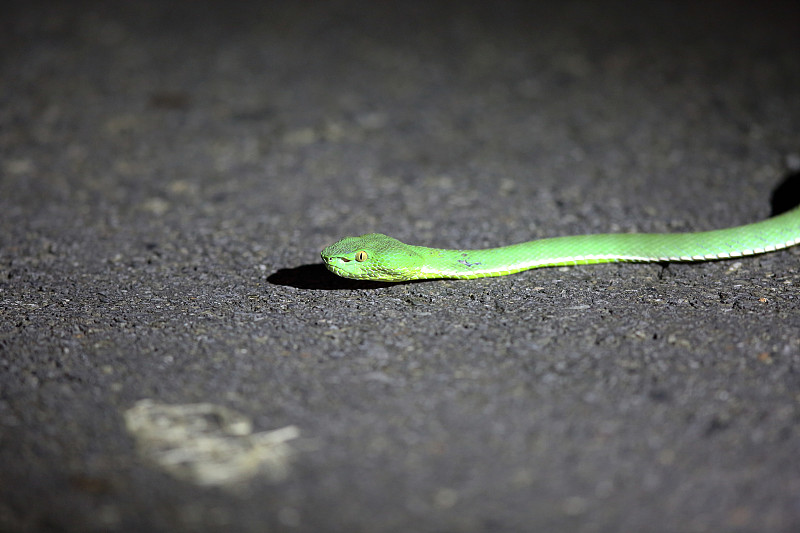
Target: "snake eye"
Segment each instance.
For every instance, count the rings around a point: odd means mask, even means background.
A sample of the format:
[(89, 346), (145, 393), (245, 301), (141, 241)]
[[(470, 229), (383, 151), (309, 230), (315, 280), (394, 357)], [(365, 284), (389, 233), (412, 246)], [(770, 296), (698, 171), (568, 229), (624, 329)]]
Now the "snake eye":
[(361, 262), (367, 260), (368, 256), (367, 252), (362, 250), (363, 251), (360, 251), (356, 252), (355, 257), (356, 261)]

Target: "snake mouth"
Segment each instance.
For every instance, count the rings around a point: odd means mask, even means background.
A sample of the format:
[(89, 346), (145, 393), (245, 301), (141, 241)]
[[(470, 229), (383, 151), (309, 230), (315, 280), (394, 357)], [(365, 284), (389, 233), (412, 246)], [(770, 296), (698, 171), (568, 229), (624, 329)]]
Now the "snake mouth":
[(325, 265), (328, 270), (334, 274), (344, 278), (353, 279), (360, 279), (359, 277), (348, 271), (336, 265), (326, 261)]
[(339, 275), (342, 271), (341, 263), (349, 262), (348, 260), (340, 257), (327, 257), (323, 256), (322, 259), (324, 264), (327, 269)]
[(341, 276), (342, 268), (341, 264), (352, 262), (346, 258), (336, 257), (322, 257), (323, 261), (326, 267), (331, 271)]

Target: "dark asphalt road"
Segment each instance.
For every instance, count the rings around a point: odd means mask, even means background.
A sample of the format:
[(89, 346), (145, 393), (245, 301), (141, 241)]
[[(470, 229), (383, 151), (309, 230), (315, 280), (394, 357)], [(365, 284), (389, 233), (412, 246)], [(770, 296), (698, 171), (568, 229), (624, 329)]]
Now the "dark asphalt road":
[(333, 277), (320, 265), (319, 250), (342, 236), (379, 230), (407, 242), (443, 247), (485, 247), (556, 235), (622, 231), (698, 231), (764, 219), (776, 205), (800, 201), (794, 182), (800, 167), (800, 7), (797, 2), (499, 2), (16, 2), (0, 19), (0, 531), (330, 532), (794, 532), (800, 530), (800, 249), (699, 265), (607, 265), (537, 270), (499, 279), (363, 285)]

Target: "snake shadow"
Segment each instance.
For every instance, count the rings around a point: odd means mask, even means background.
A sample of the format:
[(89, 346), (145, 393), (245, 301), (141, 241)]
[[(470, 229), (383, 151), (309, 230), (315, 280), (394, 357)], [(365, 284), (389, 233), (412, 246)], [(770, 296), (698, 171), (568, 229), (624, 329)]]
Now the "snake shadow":
[(357, 280), (348, 279), (337, 276), (326, 269), (322, 263), (316, 264), (307, 264), (292, 268), (284, 268), (279, 270), (267, 277), (267, 282), (275, 285), (288, 286), (300, 289), (313, 290), (352, 290), (375, 289), (398, 284), (393, 283)]
[(783, 179), (773, 190), (771, 196), (771, 216), (775, 216), (788, 211), (800, 205), (800, 169), (786, 175)]

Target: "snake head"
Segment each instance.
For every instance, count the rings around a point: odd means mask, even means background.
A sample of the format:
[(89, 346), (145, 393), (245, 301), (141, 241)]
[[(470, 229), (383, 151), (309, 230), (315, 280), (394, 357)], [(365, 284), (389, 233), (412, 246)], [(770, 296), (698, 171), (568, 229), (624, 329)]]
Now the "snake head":
[(321, 256), (328, 270), (342, 277), (360, 280), (386, 281), (393, 282), (404, 281), (416, 278), (424, 257), (416, 252), (413, 247), (391, 237), (381, 234), (373, 233), (354, 237), (347, 237), (327, 247), (322, 251)]

